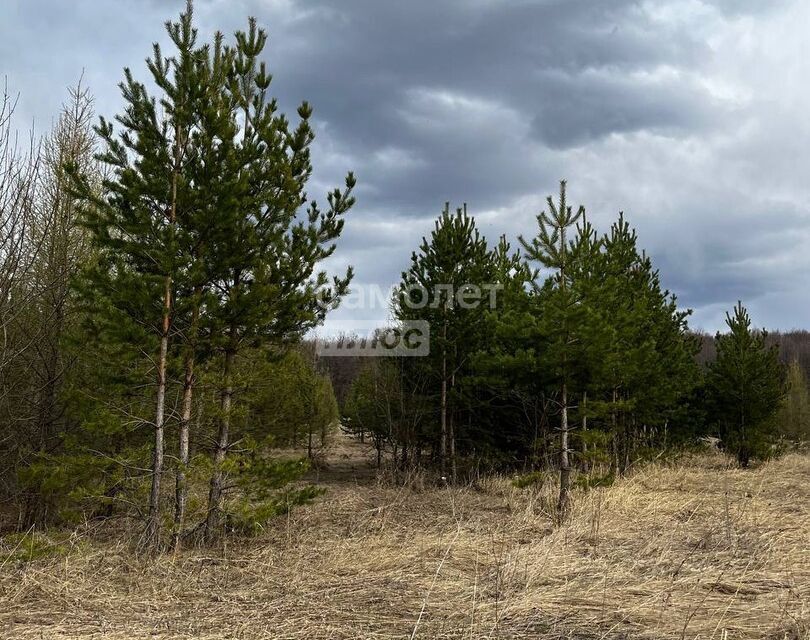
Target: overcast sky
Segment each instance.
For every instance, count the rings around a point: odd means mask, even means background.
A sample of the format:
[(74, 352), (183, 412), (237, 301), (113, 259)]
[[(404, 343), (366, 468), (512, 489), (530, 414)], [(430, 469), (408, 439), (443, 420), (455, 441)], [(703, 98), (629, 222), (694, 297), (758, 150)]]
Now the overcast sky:
[[(216, 29), (231, 33), (253, 14), (270, 34), (267, 58), (276, 95), (289, 113), (304, 98), (315, 107), (315, 179), (309, 195), (318, 198), (352, 169), (358, 177), (358, 205), (351, 213), (333, 265), (354, 264), (357, 285), (391, 286), (445, 202), (466, 203), (488, 238), (534, 233), (534, 218), (561, 177), (569, 180), (569, 199), (586, 206), (591, 220), (602, 230), (623, 210), (681, 304), (694, 309), (692, 327), (715, 331), (737, 298), (750, 307), (756, 324), (785, 329), (810, 326), (807, 276), (810, 260), (810, 3), (805, 0), (299, 0), (196, 0), (197, 23), (206, 38)], [(146, 78), (144, 61), (154, 40), (165, 41), (162, 22), (177, 15), (184, 3), (177, 0), (3, 0), (0, 10), (0, 74), (20, 97), (17, 126), (49, 127), (70, 85), (84, 73), (100, 114), (113, 115), (120, 106), (117, 85), (125, 65)], [(354, 320), (386, 317), (385, 309), (341, 310), (330, 320), (326, 332), (353, 327)]]

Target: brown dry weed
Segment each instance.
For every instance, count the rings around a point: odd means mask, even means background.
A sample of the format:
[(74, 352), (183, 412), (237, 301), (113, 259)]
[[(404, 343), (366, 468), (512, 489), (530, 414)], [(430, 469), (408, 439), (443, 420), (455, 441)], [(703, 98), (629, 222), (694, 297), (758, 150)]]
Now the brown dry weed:
[(355, 483), (346, 453), (331, 472), (322, 475), (329, 492), (316, 503), (277, 521), (259, 538), (231, 540), (217, 550), (193, 549), (152, 559), (137, 559), (127, 546), (84, 535), (58, 555), (27, 561), (0, 555), (0, 637), (17, 639), (264, 638), (628, 638), (719, 639), (755, 638), (805, 640), (810, 638), (810, 457), (792, 455), (751, 470), (732, 469), (718, 456), (699, 457), (676, 465), (650, 465), (609, 487), (577, 493), (569, 522), (555, 527), (550, 516), (554, 487), (516, 490), (506, 478), (493, 478), (465, 488), (433, 488), (417, 477), (401, 487), (365, 478)]

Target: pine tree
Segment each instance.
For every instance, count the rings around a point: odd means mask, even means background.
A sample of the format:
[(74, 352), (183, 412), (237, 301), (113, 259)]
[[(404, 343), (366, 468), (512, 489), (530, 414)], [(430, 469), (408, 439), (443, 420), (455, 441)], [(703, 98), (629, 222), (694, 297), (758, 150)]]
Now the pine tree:
[(218, 433), (213, 458), (214, 469), (210, 482), (205, 537), (210, 540), (218, 533), (222, 520), (223, 467), (230, 444), (230, 423), (234, 392), (233, 375), (236, 357), (245, 346), (274, 345), (280, 348), (299, 339), (306, 331), (320, 323), (347, 291), (352, 269), (330, 281), (324, 271), (316, 271), (316, 266), (331, 255), (344, 226), (343, 216), (355, 202), (351, 193), (356, 181), (351, 173), (346, 178), (344, 190), (334, 189), (328, 196), (328, 208), (323, 212), (313, 200), (302, 219), (298, 211), (307, 204), (305, 186), (311, 174), (310, 147), (314, 136), (309, 121), (313, 109), (305, 102), (297, 109), (301, 121), (294, 130), (268, 94), (271, 78), (260, 58), (268, 38), (251, 18), (247, 32), (237, 32), (227, 96), (230, 107), (219, 116), (221, 130), (216, 183), (210, 190), (211, 212), (216, 214), (209, 220), (211, 245), (204, 259), (214, 295), (208, 297), (201, 329), (207, 336), (211, 349), (220, 355), (222, 364)]
[(178, 282), (174, 313), (176, 333), (180, 343), (183, 385), (179, 423), (178, 456), (175, 477), (175, 501), (173, 531), (173, 547), (179, 549), (185, 524), (187, 499), (187, 471), (190, 460), (190, 436), (198, 360), (204, 365), (214, 354), (210, 344), (201, 335), (201, 317), (207, 305), (218, 298), (214, 288), (216, 277), (207, 261), (217, 242), (216, 225), (211, 222), (220, 216), (222, 190), (229, 187), (219, 181), (228, 161), (229, 144), (225, 141), (236, 132), (231, 116), (235, 103), (229, 89), (233, 76), (234, 50), (224, 45), (224, 36), (217, 31), (211, 45), (206, 44), (195, 51), (195, 69), (199, 99), (193, 104), (195, 125), (190, 134), (190, 143), (193, 150), (185, 166), (189, 184), (194, 186), (188, 193), (188, 207), (180, 212), (181, 252), (183, 262), (182, 281)]
[(491, 326), (489, 338), (475, 358), (475, 370), (478, 385), (489, 393), (489, 404), (476, 419), (481, 425), (481, 433), (476, 444), (480, 448), (488, 446), (492, 455), (521, 460), (525, 468), (534, 469), (552, 464), (550, 457), (551, 444), (548, 431), (548, 417), (550, 405), (550, 389), (556, 384), (541, 357), (544, 350), (542, 328), (538, 318), (538, 291), (525, 285), (539, 279), (539, 274), (529, 267), (520, 254), (510, 256), (499, 270), (504, 288), (500, 295), (501, 304), (487, 315)]
[(451, 214), (448, 203), (437, 221), (429, 239), (423, 238), (419, 251), (413, 253), (409, 270), (403, 273), (395, 308), (396, 317), (401, 321), (419, 319), (429, 322), (431, 333), (430, 355), (424, 364), (438, 388), (438, 415), (439, 419), (438, 448), (442, 476), (455, 483), (457, 475), (457, 458), (456, 454), (458, 422), (456, 413), (457, 393), (463, 368), (470, 365), (471, 356), (479, 350), (488, 296), (481, 297), (495, 282), (495, 259), (465, 207)]
[(735, 456), (741, 466), (747, 467), (753, 457), (768, 457), (775, 434), (774, 418), (784, 395), (783, 374), (776, 346), (768, 348), (766, 344), (767, 332), (754, 330), (747, 311), (739, 301), (732, 314), (726, 313), (726, 323), (730, 332), (724, 334), (718, 333), (716, 337), (717, 355), (716, 360), (710, 364), (707, 379), (713, 420), (724, 447)]
[(571, 483), (570, 435), (571, 427), (569, 416), (572, 407), (570, 393), (577, 366), (581, 363), (582, 339), (578, 332), (584, 310), (575, 276), (580, 267), (577, 263), (580, 253), (590, 243), (582, 233), (577, 233), (577, 223), (584, 217), (585, 209), (581, 206), (575, 211), (567, 204), (566, 183), (562, 181), (557, 205), (550, 196), (547, 200), (549, 212), (544, 211), (537, 215), (538, 235), (528, 241), (521, 236), (520, 240), (528, 260), (539, 262), (544, 268), (552, 270), (552, 275), (541, 284), (535, 279), (535, 286), (541, 331), (544, 341), (542, 358), (549, 365), (558, 385), (559, 394), (557, 402), (560, 410), (560, 449), (559, 454), (560, 488), (557, 508), (560, 519), (565, 517), (569, 507)]
[(167, 22), (166, 29), (176, 50), (175, 57), (164, 58), (160, 46), (155, 44), (147, 64), (152, 80), (160, 92), (160, 98), (153, 97), (129, 69), (125, 69), (125, 79), (120, 86), (127, 108), (116, 118), (123, 131), (117, 135), (112, 123), (102, 118), (97, 130), (106, 148), (99, 157), (111, 168), (112, 174), (104, 183), (105, 197), (97, 197), (78, 174), (76, 192), (89, 205), (84, 208), (83, 224), (89, 229), (101, 259), (95, 267), (87, 270), (84, 287), (86, 299), (99, 301), (95, 306), (99, 313), (113, 316), (107, 324), (112, 328), (119, 320), (142, 325), (156, 339), (157, 349), (154, 357), (156, 378), (152, 479), (146, 527), (142, 541), (144, 548), (157, 549), (160, 543), (160, 500), (163, 469), (166, 408), (167, 374), (175, 296), (183, 266), (178, 218), (190, 207), (190, 182), (185, 171), (189, 159), (191, 131), (195, 122), (195, 105), (202, 92), (197, 73), (195, 45), (198, 33), (192, 26), (192, 6), (190, 1), (177, 23)]
[(100, 199), (77, 173), (75, 190), (85, 203), (83, 224), (91, 231), (100, 259), (87, 270), (82, 293), (99, 318), (97, 324), (125, 339), (135, 325), (144, 331), (144, 352), (154, 351), (157, 387), (155, 408), (152, 483), (144, 544), (152, 549), (159, 546), (160, 480), (162, 475), (167, 381), (171, 360), (179, 356), (183, 376), (175, 496), (174, 544), (179, 544), (185, 518), (186, 478), (196, 368), (216, 357), (222, 365), (219, 420), (204, 535), (210, 539), (221, 523), (221, 497), (234, 391), (233, 376), (236, 357), (244, 347), (272, 344), (283, 348), (320, 322), (346, 291), (352, 271), (330, 280), (315, 267), (333, 253), (346, 213), (353, 203), (354, 176), (348, 174), (345, 190), (331, 191), (325, 212), (312, 201), (301, 218), (299, 211), (308, 204), (304, 189), (312, 170), (309, 148), (314, 138), (309, 123), (311, 108), (306, 102), (299, 107), (300, 124), (293, 129), (267, 94), (271, 78), (260, 58), (267, 38), (252, 18), (247, 32), (237, 32), (235, 45), (226, 45), (218, 32), (212, 44), (197, 47), (190, 0), (178, 23), (167, 23), (167, 30), (177, 50), (175, 57), (164, 58), (158, 45), (147, 63), (161, 99), (153, 98), (127, 69), (121, 87), (128, 108), (117, 118), (124, 131), (116, 137), (113, 126), (103, 119), (97, 130), (107, 148), (100, 158), (114, 170)]
[(590, 326), (594, 333), (589, 341), (591, 353), (589, 366), (595, 402), (591, 406), (597, 418), (607, 418), (607, 432), (612, 442), (614, 467), (617, 474), (629, 468), (640, 433), (666, 430), (675, 413), (697, 383), (698, 373), (695, 357), (698, 343), (688, 335), (687, 319), (690, 313), (679, 309), (675, 298), (662, 288), (659, 277), (649, 257), (638, 250), (636, 233), (622, 215), (602, 240), (602, 250), (594, 262), (596, 272), (589, 295), (591, 302), (589, 306), (599, 317)]

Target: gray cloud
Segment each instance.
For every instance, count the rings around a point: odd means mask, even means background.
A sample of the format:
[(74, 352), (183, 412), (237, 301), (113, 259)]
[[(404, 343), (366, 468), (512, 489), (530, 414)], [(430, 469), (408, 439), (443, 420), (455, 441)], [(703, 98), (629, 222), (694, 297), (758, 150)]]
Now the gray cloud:
[(555, 72), (545, 77), (543, 94), (547, 98), (539, 105), (539, 113), (532, 121), (532, 131), (544, 143), (554, 148), (583, 144), (607, 135), (646, 130), (675, 136), (710, 126), (722, 110), (722, 105), (716, 105), (707, 91), (691, 78), (649, 78), (635, 79), (620, 75), (588, 73), (574, 76), (560, 74)]
[[(810, 69), (802, 26), (810, 20), (810, 9), (800, 0), (697, 0), (687, 3), (671, 0), (514, 0), (414, 0), (407, 2), (372, 0), (196, 0), (197, 19), (203, 35), (244, 27), (246, 15), (255, 15), (271, 35), (267, 57), (281, 105), (290, 113), (303, 98), (313, 102), (317, 127), (313, 197), (340, 181), (349, 168), (357, 172), (359, 201), (332, 265), (355, 264), (360, 282), (393, 283), (445, 200), (469, 203), (488, 237), (532, 232), (534, 215), (562, 176), (569, 178), (573, 197), (587, 205), (595, 222), (605, 228), (623, 208), (659, 265), (666, 284), (695, 310), (695, 323), (711, 330), (722, 324), (722, 310), (740, 298), (751, 304), (757, 322), (787, 328), (803, 324), (810, 303), (801, 290), (808, 262), (802, 247), (810, 232), (806, 113), (810, 100), (804, 81)], [(47, 125), (63, 98), (63, 87), (74, 82), (84, 68), (101, 113), (112, 114), (120, 105), (115, 87), (126, 64), (141, 74), (150, 43), (163, 37), (162, 22), (178, 13), (183, 1), (140, 0), (128, 2), (13, 0), (0, 10), (0, 56), (12, 87), (22, 93), (21, 116)], [(342, 326), (363, 312), (339, 313), (333, 326)], [(380, 310), (368, 310), (364, 317), (381, 317)]]

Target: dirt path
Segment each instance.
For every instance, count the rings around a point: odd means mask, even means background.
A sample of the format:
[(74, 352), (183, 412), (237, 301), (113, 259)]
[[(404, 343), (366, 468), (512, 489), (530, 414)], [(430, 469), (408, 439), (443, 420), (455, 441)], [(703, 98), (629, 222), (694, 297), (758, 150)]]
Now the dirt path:
[(376, 465), (376, 452), (373, 446), (367, 442), (362, 443), (356, 438), (339, 431), (331, 439), (323, 451), (319, 452), (317, 456), (318, 460), (305, 478), (313, 483), (328, 485), (366, 485), (375, 481), (378, 473)]

